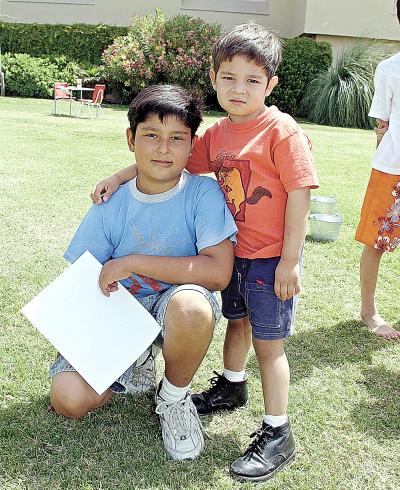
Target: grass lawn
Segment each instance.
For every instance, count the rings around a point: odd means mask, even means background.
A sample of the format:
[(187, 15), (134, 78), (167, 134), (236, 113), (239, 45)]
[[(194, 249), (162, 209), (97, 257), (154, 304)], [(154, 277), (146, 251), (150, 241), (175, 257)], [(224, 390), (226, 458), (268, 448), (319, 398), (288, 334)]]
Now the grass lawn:
[[(256, 359), (252, 351), (249, 356), (250, 402), (246, 407), (232, 413), (206, 418), (204, 424), (209, 434), (204, 452), (195, 462), (175, 463), (165, 456), (151, 395), (136, 399), (120, 396), (105, 407), (79, 421), (68, 420), (46, 412), (50, 383), (46, 372), (55, 355), (54, 349), (19, 313), (21, 307), (61, 272), (66, 267), (62, 255), (74, 231), (90, 204), (89, 192), (99, 180), (132, 161), (125, 142), (126, 108), (106, 108), (104, 117), (94, 120), (51, 116), (52, 101), (9, 98), (0, 98), (0, 185), (0, 486), (1, 490), (22, 489), (153, 489), (254, 488), (249, 484), (239, 484), (229, 477), (228, 466), (250, 442), (248, 435), (261, 423), (262, 395)], [(271, 481), (257, 487), (272, 489), (400, 489), (400, 362), (400, 344), (380, 340), (369, 334), (358, 321), (359, 296), (358, 264), (361, 247), (353, 239), (375, 142), (374, 132), (326, 127), (304, 123), (304, 127), (313, 141), (315, 158), (321, 183), (319, 194), (336, 196), (344, 222), (339, 240), (334, 243), (317, 243), (307, 238), (304, 258), (303, 291), (299, 302), (295, 335), (288, 341), (287, 349), (292, 375), (289, 412), (295, 432), (298, 454), (294, 463)], [(381, 310), (387, 320), (400, 326), (399, 295), (400, 260), (398, 252), (384, 258), (381, 268), (378, 299)], [(194, 390), (205, 386), (214, 369), (221, 369), (225, 321), (216, 330), (210, 350), (194, 381)], [(204, 128), (216, 119), (214, 115), (205, 119)]]

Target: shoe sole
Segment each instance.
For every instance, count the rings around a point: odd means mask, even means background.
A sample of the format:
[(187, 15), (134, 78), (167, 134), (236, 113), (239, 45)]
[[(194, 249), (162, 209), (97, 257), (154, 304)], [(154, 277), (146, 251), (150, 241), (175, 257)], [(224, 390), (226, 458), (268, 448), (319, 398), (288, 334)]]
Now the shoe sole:
[(213, 415), (219, 412), (225, 412), (223, 411), (231, 412), (235, 410), (243, 407), (247, 405), (247, 400), (244, 404), (233, 406), (222, 406), (216, 407), (210, 411), (206, 413), (201, 413), (197, 412), (200, 417), (204, 417), (208, 416)]
[(230, 471), (231, 476), (238, 480), (239, 481), (251, 481), (256, 483), (268, 480), (274, 477), (276, 473), (280, 471), (290, 464), (291, 463), (292, 463), (296, 456), (296, 452), (293, 452), (282, 464), (273, 471), (265, 475), (258, 477), (247, 477), (242, 475), (238, 475)]

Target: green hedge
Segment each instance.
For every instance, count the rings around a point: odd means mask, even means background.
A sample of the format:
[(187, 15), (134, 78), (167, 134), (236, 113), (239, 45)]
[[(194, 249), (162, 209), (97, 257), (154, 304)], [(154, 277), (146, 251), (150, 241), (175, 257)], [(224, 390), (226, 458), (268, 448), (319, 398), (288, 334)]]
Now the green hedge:
[(101, 64), (101, 54), (113, 41), (116, 36), (126, 35), (127, 27), (118, 27), (101, 24), (97, 25), (78, 24), (68, 25), (63, 25), (7, 23), (0, 22), (0, 43), (2, 52), (17, 53), (24, 53), (35, 57), (46, 56), (59, 56), (63, 55), (78, 62)]
[(35, 58), (25, 54), (5, 54), (2, 58), (2, 62), (5, 79), (6, 95), (43, 98), (52, 98), (54, 93), (53, 89), (55, 81), (62, 81), (72, 83), (75, 81), (75, 74), (77, 66), (74, 62), (70, 62), (65, 56), (48, 58)]
[(304, 116), (305, 114), (301, 104), (307, 86), (318, 74), (326, 71), (332, 63), (332, 53), (331, 44), (324, 42), (316, 42), (309, 38), (283, 39), (283, 59), (277, 73), (279, 79), (279, 83), (268, 99), (268, 105), (274, 104), (278, 106), (280, 110), (290, 113), (293, 116)]

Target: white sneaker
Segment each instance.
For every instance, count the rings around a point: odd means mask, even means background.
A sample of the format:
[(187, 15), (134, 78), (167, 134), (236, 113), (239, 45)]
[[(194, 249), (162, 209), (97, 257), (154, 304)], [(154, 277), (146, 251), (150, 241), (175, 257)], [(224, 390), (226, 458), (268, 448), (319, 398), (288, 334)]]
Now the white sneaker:
[(201, 423), (198, 416), (197, 411), (192, 401), (189, 393), (181, 400), (177, 402), (165, 402), (159, 395), (161, 383), (156, 396), (156, 412), (159, 416), (165, 450), (172, 459), (179, 460), (195, 459), (200, 453), (204, 446), (204, 440)]
[(156, 387), (156, 381), (155, 358), (160, 349), (152, 344), (138, 359), (136, 365), (133, 369), (129, 380), (126, 384), (126, 393), (135, 395), (144, 393)]

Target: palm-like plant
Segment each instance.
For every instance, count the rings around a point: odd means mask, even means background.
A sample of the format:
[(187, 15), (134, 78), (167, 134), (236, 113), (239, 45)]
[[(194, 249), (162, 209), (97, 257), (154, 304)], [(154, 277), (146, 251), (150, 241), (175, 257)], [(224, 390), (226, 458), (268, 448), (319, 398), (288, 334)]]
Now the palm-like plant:
[(370, 128), (374, 125), (368, 115), (374, 91), (373, 76), (377, 64), (388, 53), (378, 45), (367, 42), (360, 42), (344, 49), (328, 70), (319, 74), (308, 85), (302, 102), (304, 110), (310, 120), (316, 123), (336, 126), (362, 128)]

